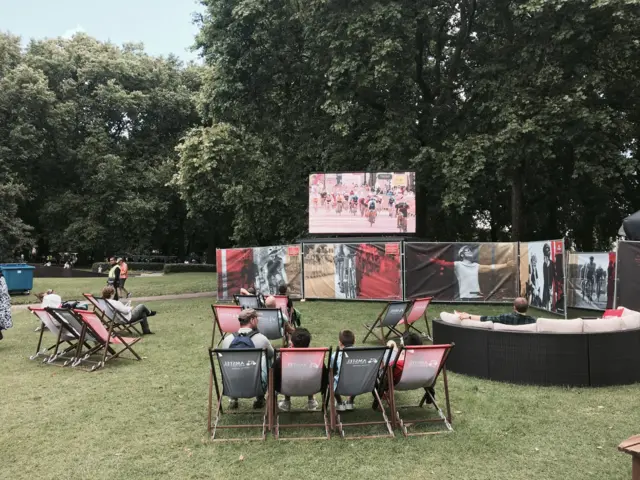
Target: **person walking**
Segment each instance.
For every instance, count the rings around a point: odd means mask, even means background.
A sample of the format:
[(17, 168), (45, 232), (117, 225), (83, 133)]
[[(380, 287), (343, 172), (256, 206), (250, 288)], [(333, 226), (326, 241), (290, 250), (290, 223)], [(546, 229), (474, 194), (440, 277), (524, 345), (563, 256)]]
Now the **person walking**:
[(119, 283), (120, 296), (124, 297), (129, 298), (131, 297), (131, 293), (125, 289), (125, 284), (128, 277), (128, 265), (123, 258), (118, 258), (117, 262), (120, 268), (120, 285)]
[(13, 326), (11, 314), (11, 302), (7, 284), (3, 274), (0, 269), (0, 341), (3, 337), (2, 331), (10, 328)]
[(109, 261), (111, 267), (108, 274), (107, 285), (113, 287), (115, 292), (114, 296), (114, 300), (118, 300), (119, 298), (118, 292), (120, 287), (120, 279), (121, 269), (119, 265), (116, 261), (115, 257), (111, 257)]

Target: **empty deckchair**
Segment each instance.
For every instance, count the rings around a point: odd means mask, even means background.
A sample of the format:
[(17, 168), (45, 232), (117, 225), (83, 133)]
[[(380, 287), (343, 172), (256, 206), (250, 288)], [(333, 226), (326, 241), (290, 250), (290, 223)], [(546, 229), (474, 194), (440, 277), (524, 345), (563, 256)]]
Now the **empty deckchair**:
[(132, 322), (128, 320), (107, 301), (100, 297), (95, 297), (91, 294), (86, 293), (82, 295), (91, 303), (94, 308), (94, 312), (100, 317), (103, 323), (107, 324), (111, 321), (115, 322), (114, 329), (128, 334), (142, 335), (142, 332), (135, 326), (143, 320), (132, 321)]
[[(77, 350), (77, 343), (79, 339), (62, 327), (45, 309), (39, 308), (28, 307), (31, 312), (41, 321), (41, 325), (39, 338), (35, 354), (30, 357), (30, 361), (44, 356), (43, 363), (53, 364), (57, 365), (60, 359), (63, 363), (58, 365), (64, 366), (69, 365), (75, 361), (75, 353)], [(42, 344), (45, 331), (46, 329), (55, 337), (56, 342), (48, 348), (42, 348)], [(61, 346), (65, 348), (60, 350)]]
[[(427, 318), (427, 308), (434, 297), (426, 297), (413, 300), (410, 309), (404, 318), (400, 320), (397, 325), (398, 327), (405, 326), (405, 331), (414, 330), (421, 336), (425, 336), (430, 340), (432, 340), (431, 330)], [(415, 323), (424, 317), (424, 319), (427, 332), (426, 336), (422, 331), (415, 327)]]
[[(330, 438), (330, 427), (327, 414), (326, 388), (327, 364), (331, 354), (331, 349), (323, 347), (324, 348), (289, 348), (277, 350), (275, 355), (279, 355), (279, 360), (276, 361), (279, 368), (274, 370), (274, 374), (279, 376), (272, 383), (274, 389), (271, 393), (274, 422), (273, 429), (276, 439), (287, 440)], [(302, 423), (280, 424), (281, 412), (277, 409), (276, 400), (278, 393), (291, 397), (306, 397), (320, 393), (322, 397), (322, 412), (313, 412), (303, 411), (307, 413), (323, 414), (323, 423)], [(324, 436), (304, 437), (280, 438), (280, 428), (311, 428), (314, 427), (324, 427)], [(289, 412), (294, 414), (303, 412), (293, 410)]]
[(280, 309), (276, 308), (261, 308), (256, 309), (258, 316), (258, 331), (264, 335), (270, 340), (277, 340), (282, 339), (284, 344), (285, 340), (285, 320)]
[[(430, 423), (443, 423), (446, 428), (445, 432), (452, 431), (452, 421), (447, 378), (446, 373), (446, 360), (452, 349), (453, 344), (444, 344), (442, 345), (412, 346), (399, 350), (397, 362), (403, 361), (403, 368), (397, 385), (390, 378), (389, 385), (389, 392), (387, 397), (392, 413), (399, 424), (404, 436), (425, 435), (444, 432), (442, 431), (434, 431), (418, 433), (409, 432), (410, 428), (419, 424)], [(423, 390), (424, 392), (418, 405), (421, 409), (425, 403), (433, 405), (440, 418), (425, 418), (406, 421), (402, 419), (399, 412), (400, 408), (411, 408), (411, 406), (399, 406), (396, 391)], [(438, 405), (432, 392), (441, 371), (442, 372), (446, 407), (446, 416)]]
[[(394, 432), (385, 409), (381, 408), (379, 412), (382, 416), (382, 420), (378, 421), (358, 422), (344, 422), (336, 410), (336, 395), (346, 398), (359, 395), (372, 393), (380, 404), (380, 398), (376, 389), (377, 382), (383, 380), (380, 376), (380, 372), (387, 372), (387, 360), (390, 356), (390, 349), (386, 347), (351, 347), (344, 349), (337, 349), (331, 367), (329, 382), (331, 419), (332, 430), (337, 429), (343, 438), (363, 438), (394, 437)], [(343, 427), (369, 426), (373, 425), (384, 425), (388, 433), (383, 434), (347, 437)], [(333, 372), (338, 372), (338, 380), (334, 386)]]
[[(411, 302), (407, 301), (393, 301), (395, 302), (390, 302), (386, 305), (373, 324), (363, 324), (368, 330), (364, 338), (363, 343), (366, 341), (370, 334), (374, 336), (383, 344), (385, 344), (392, 333), (398, 337), (402, 335), (396, 328), (401, 320), (404, 318)], [(373, 330), (380, 328), (380, 336)], [(385, 334), (385, 327), (387, 331)]]
[(234, 295), (234, 302), (238, 305), (243, 309), (251, 308), (255, 309), (259, 308), (265, 304), (261, 300), (261, 296), (257, 295)]
[[(223, 396), (238, 399), (260, 397), (272, 391), (272, 377), (270, 369), (267, 363), (266, 349), (209, 349), (209, 354), (211, 366), (212, 382), (215, 387), (217, 399), (215, 410), (215, 416), (212, 420), (212, 401), (210, 397), (208, 416), (208, 431), (212, 441), (257, 440), (265, 440), (267, 429), (271, 430), (272, 422), (272, 399), (270, 395), (267, 397), (261, 423), (247, 423), (227, 425), (219, 425), (223, 413), (222, 402)], [(257, 428), (262, 428), (260, 437), (251, 437), (215, 438), (218, 430), (230, 429)], [(267, 383), (263, 378), (263, 369), (265, 365), (268, 370)], [(237, 412), (233, 415), (252, 414), (254, 412)], [(220, 381), (219, 382), (216, 363), (220, 373)]]
[(217, 328), (221, 336), (218, 344), (224, 339), (226, 335), (236, 333), (240, 327), (238, 316), (242, 310), (241, 306), (231, 305), (211, 305), (214, 317), (214, 322), (211, 346), (213, 349), (215, 340), (216, 328)]

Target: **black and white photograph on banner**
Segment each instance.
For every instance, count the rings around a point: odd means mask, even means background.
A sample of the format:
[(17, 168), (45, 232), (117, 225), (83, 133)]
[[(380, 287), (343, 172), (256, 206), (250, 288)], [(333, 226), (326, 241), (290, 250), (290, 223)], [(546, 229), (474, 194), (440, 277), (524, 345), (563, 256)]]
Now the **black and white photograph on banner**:
[(608, 297), (609, 285), (609, 279), (610, 253), (569, 253), (568, 288), (568, 306), (576, 308), (601, 310), (605, 310), (611, 304)]
[(342, 299), (357, 299), (357, 280), (356, 257), (356, 244), (334, 244), (335, 284), (335, 298)]
[(285, 268), (286, 246), (278, 246), (274, 247), (267, 247), (255, 248), (253, 256), (256, 289), (264, 294), (267, 292), (272, 295), (277, 295), (279, 290), (280, 285), (288, 285), (288, 280), (287, 273)]
[(520, 265), (521, 293), (528, 301), (531, 306), (553, 312), (564, 313), (565, 309), (564, 284), (564, 266), (563, 259), (564, 241), (540, 241), (540, 242), (520, 243)]

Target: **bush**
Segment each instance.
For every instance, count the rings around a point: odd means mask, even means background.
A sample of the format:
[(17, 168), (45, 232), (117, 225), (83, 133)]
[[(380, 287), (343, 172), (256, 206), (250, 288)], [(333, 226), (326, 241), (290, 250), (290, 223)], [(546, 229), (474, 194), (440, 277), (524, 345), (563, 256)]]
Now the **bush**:
[[(130, 271), (162, 271), (165, 265), (164, 263), (157, 263), (135, 262), (127, 262)], [(97, 272), (100, 265), (102, 266), (102, 272), (107, 274), (111, 267), (108, 263), (98, 262), (92, 265), (92, 271)]]
[(216, 272), (216, 266), (212, 264), (183, 264), (178, 263), (176, 264), (168, 264), (164, 265), (163, 273), (167, 274), (171, 273), (194, 272)]

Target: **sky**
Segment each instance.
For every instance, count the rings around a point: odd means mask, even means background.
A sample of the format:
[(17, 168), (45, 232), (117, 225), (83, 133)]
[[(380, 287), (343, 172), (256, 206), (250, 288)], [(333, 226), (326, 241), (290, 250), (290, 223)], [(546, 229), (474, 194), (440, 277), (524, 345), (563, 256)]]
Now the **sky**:
[(25, 46), (31, 38), (41, 39), (61, 36), (70, 38), (75, 32), (84, 32), (102, 41), (108, 41), (120, 45), (127, 42), (143, 42), (147, 53), (154, 55), (167, 55), (172, 53), (185, 61), (198, 59), (197, 53), (188, 51), (198, 30), (192, 22), (192, 13), (202, 11), (202, 7), (194, 0), (0, 0), (0, 30), (21, 36)]

